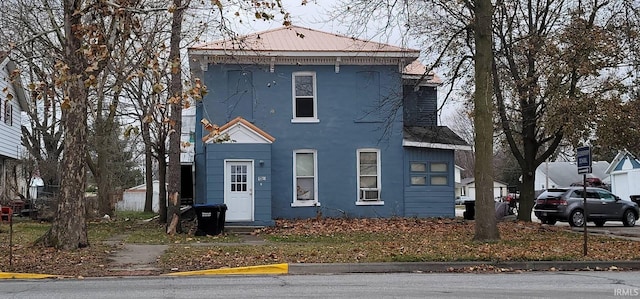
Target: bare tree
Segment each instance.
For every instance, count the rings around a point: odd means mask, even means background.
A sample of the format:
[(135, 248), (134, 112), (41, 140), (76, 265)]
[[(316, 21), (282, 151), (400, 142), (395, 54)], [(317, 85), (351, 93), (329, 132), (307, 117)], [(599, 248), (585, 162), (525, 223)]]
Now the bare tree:
[[(114, 43), (119, 42), (118, 37), (127, 37), (126, 28), (128, 15), (118, 7), (105, 3), (92, 3), (81, 1), (65, 0), (62, 4), (63, 17), (60, 26), (53, 28), (63, 49), (60, 60), (56, 65), (59, 75), (55, 83), (63, 89), (62, 107), (62, 119), (64, 123), (64, 155), (61, 167), (61, 184), (57, 212), (50, 229), (39, 241), (46, 245), (62, 249), (72, 249), (88, 246), (85, 200), (87, 140), (87, 118), (89, 103), (90, 87), (95, 86), (100, 73), (108, 63)], [(56, 11), (52, 9), (48, 11), (52, 14)], [(108, 10), (111, 14), (104, 14)]]
[(63, 149), (62, 138), (62, 128), (60, 104), (62, 97), (62, 89), (54, 84), (55, 79), (59, 74), (55, 67), (56, 61), (60, 59), (62, 53), (59, 41), (55, 37), (54, 33), (61, 19), (47, 13), (51, 8), (46, 2), (42, 5), (38, 5), (32, 1), (24, 1), (13, 0), (0, 3), (0, 9), (3, 13), (3, 18), (0, 18), (0, 25), (3, 29), (0, 33), (0, 43), (5, 46), (10, 46), (12, 57), (20, 66), (22, 72), (21, 76), (28, 93), (28, 108), (24, 111), (27, 115), (29, 124), (22, 127), (22, 142), (30, 155), (29, 159), (33, 161), (32, 172), (28, 175), (39, 175), (44, 181), (48, 192), (56, 190), (60, 183), (60, 173), (59, 165)]
[(171, 31), (169, 60), (171, 63), (171, 77), (169, 87), (169, 98), (168, 103), (171, 109), (171, 113), (170, 120), (172, 128), (169, 135), (169, 170), (168, 184), (167, 233), (174, 234), (182, 231), (179, 226), (180, 214), (181, 168), (180, 159), (180, 142), (182, 126), (182, 116), (183, 94), (180, 48), (181, 35), (182, 31), (183, 13), (190, 1), (173, 0), (173, 5), (175, 9), (173, 13)]
[(625, 74), (618, 71), (625, 58), (627, 43), (636, 43), (637, 28), (626, 27), (625, 8), (638, 9), (636, 2), (622, 1), (562, 1), (558, 2), (538, 1), (499, 3), (496, 10), (496, 38), (494, 70), (494, 86), (502, 131), (522, 171), (522, 184), (518, 219), (529, 221), (534, 198), (534, 175), (537, 167), (556, 152), (563, 139), (575, 146), (587, 143), (592, 139), (598, 125), (596, 121), (602, 113), (601, 107), (608, 107), (625, 94)]

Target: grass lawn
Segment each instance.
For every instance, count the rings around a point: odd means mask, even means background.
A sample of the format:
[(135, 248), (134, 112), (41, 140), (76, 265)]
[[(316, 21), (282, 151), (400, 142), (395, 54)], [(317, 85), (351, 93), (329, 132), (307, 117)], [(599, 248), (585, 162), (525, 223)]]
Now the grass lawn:
[(582, 252), (582, 234), (572, 233), (568, 228), (543, 225), (538, 223), (504, 222), (499, 224), (501, 240), (493, 242), (473, 242), (474, 222), (460, 219), (333, 219), (284, 221), (278, 220), (276, 226), (257, 230), (254, 234), (268, 241), (263, 245), (236, 245), (240, 238), (230, 234), (219, 236), (196, 236), (189, 234), (169, 236), (164, 233), (164, 226), (154, 221), (141, 221), (153, 215), (121, 214), (111, 221), (97, 220), (89, 223), (89, 233), (90, 247), (67, 252), (32, 245), (34, 241), (48, 229), (49, 224), (16, 218), (13, 228), (13, 250), (9, 250), (9, 225), (3, 224), (0, 228), (0, 272), (29, 272), (83, 276), (107, 276), (108, 256), (118, 249), (118, 245), (108, 245), (103, 241), (116, 239), (120, 242), (142, 244), (168, 244), (169, 249), (155, 266), (166, 272), (176, 269), (182, 271), (279, 263), (319, 263), (338, 262), (343, 263), (436, 261), (443, 262), (466, 261), (527, 261), (552, 260), (640, 260), (640, 242), (597, 236), (589, 236), (589, 256), (583, 257)]

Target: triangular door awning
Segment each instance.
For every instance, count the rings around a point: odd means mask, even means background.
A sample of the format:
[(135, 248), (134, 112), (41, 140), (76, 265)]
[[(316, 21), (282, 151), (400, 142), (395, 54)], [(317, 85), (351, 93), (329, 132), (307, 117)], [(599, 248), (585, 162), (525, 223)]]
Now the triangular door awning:
[[(225, 134), (229, 136), (229, 141), (224, 142), (226, 143), (265, 144), (272, 144), (276, 139), (250, 122), (241, 117), (237, 117), (226, 124), (219, 128), (219, 135), (223, 136)], [(204, 141), (208, 143), (213, 142), (213, 138)]]

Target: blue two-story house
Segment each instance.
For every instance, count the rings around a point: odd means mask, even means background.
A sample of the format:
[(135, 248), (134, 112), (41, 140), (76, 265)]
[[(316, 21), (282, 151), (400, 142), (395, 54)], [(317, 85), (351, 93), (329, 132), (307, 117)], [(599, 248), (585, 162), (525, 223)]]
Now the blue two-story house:
[[(470, 149), (469, 145), (446, 127), (438, 126), (436, 114), (438, 78), (432, 75), (424, 76), (424, 69), (417, 61), (419, 51), (294, 26), (290, 26), (227, 40), (199, 45), (188, 50), (191, 69), (196, 77), (201, 78), (209, 93), (196, 106), (196, 119), (204, 124), (196, 126), (195, 162), (195, 204), (227, 204), (226, 222), (242, 225), (272, 225), (274, 219), (287, 219), (317, 217), (454, 217), (454, 149)], [(218, 142), (217, 132), (229, 137), (229, 141)]]

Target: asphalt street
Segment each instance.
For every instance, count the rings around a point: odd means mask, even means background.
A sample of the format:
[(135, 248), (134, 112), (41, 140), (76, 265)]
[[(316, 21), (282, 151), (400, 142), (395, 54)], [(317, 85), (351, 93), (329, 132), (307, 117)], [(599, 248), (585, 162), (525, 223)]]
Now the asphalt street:
[(63, 298), (67, 299), (78, 298), (274, 298), (599, 298), (636, 297), (640, 296), (640, 272), (579, 271), (575, 272), (527, 272), (516, 274), (446, 274), (406, 273), (380, 274), (242, 276), (174, 277), (110, 278), (75, 280), (12, 280), (0, 281), (0, 298), (46, 298), (50, 299)]

